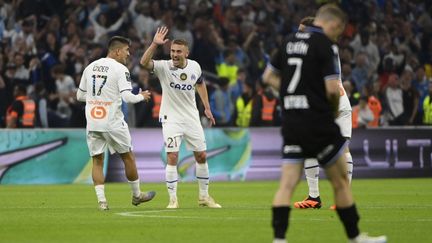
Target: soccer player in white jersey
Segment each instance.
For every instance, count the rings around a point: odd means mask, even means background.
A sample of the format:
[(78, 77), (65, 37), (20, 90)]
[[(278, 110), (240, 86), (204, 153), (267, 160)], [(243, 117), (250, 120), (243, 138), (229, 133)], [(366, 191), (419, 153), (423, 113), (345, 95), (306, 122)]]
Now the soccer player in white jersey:
[[(294, 207), (302, 209), (313, 208), (320, 208), (322, 207), (319, 190), (319, 165), (317, 160), (313, 158), (309, 159), (306, 159), (304, 167), (305, 167), (305, 174), (309, 189), (309, 193), (307, 198), (302, 201), (296, 202), (294, 203)], [(352, 130), (352, 109), (349, 100), (345, 91), (342, 85), (341, 78), (339, 76), (339, 87), (340, 91), (339, 108), (339, 114), (336, 120), (341, 132), (342, 136), (348, 140), (351, 138)], [(351, 154), (347, 145), (345, 152), (345, 155), (347, 163), (347, 170), (349, 183), (351, 183), (353, 167), (353, 162)], [(314, 17), (305, 17), (301, 22), (299, 28), (300, 31), (304, 31), (306, 26), (311, 26), (314, 20)], [(339, 70), (341, 70), (340, 58), (338, 59), (339, 63)], [(329, 208), (335, 209), (335, 205), (333, 205)]]
[(87, 137), (87, 142), (90, 154), (93, 160), (92, 176), (99, 205), (100, 210), (109, 210), (108, 205), (104, 190), (104, 181), (103, 168), (104, 152), (108, 148), (111, 153), (118, 152), (124, 163), (126, 176), (132, 189), (132, 204), (136, 206), (144, 202), (151, 200), (155, 195), (154, 190), (146, 193), (140, 191), (140, 182), (138, 176), (134, 155), (132, 151), (131, 139), (128, 127), (121, 110), (122, 98), (125, 102), (132, 103), (136, 103), (150, 98), (150, 94), (147, 90), (135, 95), (131, 93), (132, 88), (129, 71), (125, 65), (129, 57), (129, 50), (130, 40), (119, 36), (115, 36), (110, 39), (108, 46), (108, 54), (106, 58), (102, 58), (93, 62), (87, 66), (83, 72), (77, 94), (77, 99), (86, 103)]
[(195, 89), (196, 89), (204, 105), (206, 117), (211, 120), (212, 124), (216, 124), (211, 112), (209, 104), (206, 86), (201, 76), (201, 70), (200, 66), (197, 62), (187, 58), (189, 53), (188, 44), (185, 40), (173, 40), (171, 44), (170, 54), (171, 60), (152, 60), (153, 55), (159, 45), (163, 45), (169, 41), (165, 37), (168, 32), (167, 27), (159, 27), (151, 44), (143, 55), (140, 62), (143, 67), (154, 72), (159, 79), (163, 90), (159, 119), (162, 124), (162, 129), (166, 152), (167, 152), (166, 183), (170, 199), (167, 208), (179, 208), (177, 196), (177, 188), (178, 176), (177, 172), (178, 152), (181, 143), (183, 139), (187, 144), (188, 149), (193, 150), (196, 161), (196, 175), (199, 186), (199, 205), (214, 208), (220, 208), (221, 206), (215, 202), (208, 192), (209, 180), (209, 171), (206, 159), (206, 144), (203, 129), (201, 125), (195, 99)]

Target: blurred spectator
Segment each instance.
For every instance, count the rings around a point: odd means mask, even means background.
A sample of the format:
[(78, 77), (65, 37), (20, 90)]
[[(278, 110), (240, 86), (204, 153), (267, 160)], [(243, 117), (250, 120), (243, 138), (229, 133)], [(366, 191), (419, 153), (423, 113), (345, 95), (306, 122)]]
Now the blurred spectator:
[(232, 100), (233, 103), (235, 103), (237, 99), (243, 92), (243, 83), (247, 82), (247, 73), (245, 69), (240, 68), (237, 72), (237, 80), (235, 84), (236, 85), (231, 86), (230, 89)]
[(57, 114), (64, 119), (69, 120), (72, 114), (72, 110), (71, 109), (70, 104), (74, 102), (74, 100), (76, 89), (75, 83), (71, 76), (65, 74), (64, 65), (58, 65), (52, 68), (52, 75), (55, 79), (56, 86), (57, 90), (57, 94), (55, 98), (58, 98), (57, 109)]
[(180, 15), (175, 18), (175, 25), (173, 29), (171, 30), (171, 34), (173, 39), (185, 39), (189, 45), (189, 49), (192, 50), (193, 48), (193, 37), (192, 33), (188, 28), (187, 24), (187, 20), (186, 16)]
[(49, 128), (48, 117), (48, 103), (46, 98), (46, 91), (42, 82), (35, 84), (35, 88), (33, 93), (31, 97), (34, 101), (36, 106), (35, 115), (35, 127)]
[(241, 96), (237, 98), (235, 105), (235, 112), (233, 118), (234, 122), (235, 120), (235, 125), (239, 127), (248, 127), (251, 125), (253, 110), (252, 110), (254, 105), (253, 104), (255, 94), (254, 93), (254, 88), (252, 84), (248, 82), (244, 82), (243, 85), (243, 92)]
[(20, 84), (15, 86), (14, 91), (14, 95), (15, 99), (12, 103), (7, 110), (6, 119), (6, 128), (33, 128), (35, 125), (35, 120), (36, 104), (32, 99), (27, 96), (27, 89), (24, 85)]
[(237, 80), (237, 73), (239, 68), (236, 63), (235, 54), (234, 52), (228, 50), (224, 52), (224, 60), (220, 63), (216, 65), (216, 67), (217, 75), (221, 78), (227, 78), (229, 81), (229, 86), (231, 87), (235, 85)]
[(425, 99), (429, 92), (429, 82), (425, 74), (425, 70), (423, 66), (418, 66), (416, 70), (415, 77), (412, 83), (413, 87), (417, 88), (416, 89), (419, 93), (419, 102), (417, 115), (415, 119), (415, 124), (419, 125), (422, 124), (423, 118), (424, 117), (423, 106), (424, 99)]
[(365, 28), (363, 28), (350, 44), (350, 45), (354, 50), (354, 55), (357, 56), (359, 52), (360, 53), (366, 53), (367, 56), (369, 61), (368, 69), (368, 73), (373, 73), (377, 71), (378, 65), (380, 62), (380, 57), (377, 46), (371, 41), (370, 40), (370, 35), (369, 31)]
[(384, 92), (384, 96), (386, 104), (385, 117), (385, 121), (390, 125), (403, 125), (402, 115), (404, 111), (403, 100), (403, 93), (400, 87), (400, 82), (399, 78), (397, 74), (392, 74), (389, 78), (388, 85)]
[(254, 103), (253, 112), (259, 114), (254, 116), (257, 118), (253, 120), (252, 125), (255, 126), (276, 126), (279, 122), (279, 116), (280, 109), (278, 109), (279, 102), (278, 101), (278, 97), (273, 93), (271, 88), (269, 87), (257, 94)]
[(404, 110), (402, 115), (403, 125), (412, 125), (414, 124), (414, 120), (418, 111), (419, 95), (418, 91), (412, 86), (413, 75), (411, 70), (406, 70), (402, 73), (401, 78), (401, 87), (403, 91), (403, 110)]
[(92, 27), (94, 31), (94, 37), (92, 41), (95, 43), (99, 43), (101, 40), (105, 41), (107, 40), (107, 36), (106, 36), (108, 33), (117, 31), (120, 28), (124, 21), (126, 17), (127, 12), (124, 12), (122, 16), (113, 24), (109, 26), (109, 21), (107, 13), (103, 12), (102, 13), (101, 4), (99, 4), (92, 10), (94, 11), (90, 12), (89, 19), (92, 25)]
[(429, 92), (427, 96), (425, 98), (423, 102), (423, 108), (424, 112), (423, 119), (423, 124), (426, 125), (432, 125), (432, 82), (429, 82)]
[(352, 108), (352, 127), (353, 129), (358, 128), (365, 128), (368, 124), (370, 122), (374, 120), (374, 116), (367, 103), (367, 97), (365, 96), (361, 96), (359, 100), (359, 104), (357, 105)]
[(352, 71), (352, 78), (355, 85), (355, 90), (361, 92), (363, 87), (367, 85), (369, 83), (370, 77), (368, 65), (368, 56), (364, 53), (361, 52), (356, 55), (356, 62), (355, 60), (356, 65), (355, 67)]
[(231, 120), (233, 115), (234, 109), (233, 103), (231, 98), (231, 94), (229, 90), (229, 78), (219, 78), (219, 84), (210, 96), (210, 106), (213, 114), (216, 121), (216, 126), (226, 126), (231, 125)]
[(368, 123), (368, 127), (377, 127), (380, 125), (380, 121), (382, 109), (382, 105), (380, 99), (380, 86), (379, 82), (374, 82), (373, 84), (367, 87), (368, 105), (368, 106), (372, 112), (374, 117), (374, 119)]
[(159, 81), (155, 78), (151, 78), (150, 73), (145, 68), (139, 68), (139, 74), (137, 78), (137, 84), (134, 88), (133, 93), (138, 93), (139, 89), (144, 90), (149, 90), (151, 93), (151, 100), (147, 102), (142, 102), (136, 103), (134, 107), (136, 115), (136, 127), (153, 127), (160, 126), (159, 119), (159, 114), (162, 98), (162, 92)]

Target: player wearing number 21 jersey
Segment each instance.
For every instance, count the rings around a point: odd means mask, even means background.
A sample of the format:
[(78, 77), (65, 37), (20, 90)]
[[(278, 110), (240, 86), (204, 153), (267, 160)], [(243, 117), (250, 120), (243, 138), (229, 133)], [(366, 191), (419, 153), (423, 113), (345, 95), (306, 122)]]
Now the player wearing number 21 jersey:
[(197, 62), (187, 58), (189, 54), (188, 42), (179, 38), (172, 41), (170, 49), (170, 60), (153, 60), (153, 55), (159, 45), (163, 45), (169, 41), (165, 37), (169, 30), (165, 27), (161, 27), (157, 29), (152, 42), (143, 55), (140, 62), (143, 67), (154, 72), (161, 84), (163, 92), (159, 119), (162, 124), (162, 129), (167, 157), (167, 165), (165, 169), (165, 176), (168, 193), (170, 198), (167, 208), (173, 209), (180, 207), (177, 197), (178, 174), (177, 170), (178, 156), (181, 143), (186, 142), (187, 148), (193, 151), (195, 159), (196, 176), (199, 186), (199, 190), (198, 205), (214, 208), (221, 208), (221, 205), (215, 202), (208, 192), (209, 182), (209, 171), (207, 162), (205, 137), (203, 129), (201, 125), (195, 99), (195, 90), (199, 95), (203, 103), (205, 116), (214, 124), (215, 122), (211, 112), (205, 83), (201, 76), (201, 70), (200, 66)]

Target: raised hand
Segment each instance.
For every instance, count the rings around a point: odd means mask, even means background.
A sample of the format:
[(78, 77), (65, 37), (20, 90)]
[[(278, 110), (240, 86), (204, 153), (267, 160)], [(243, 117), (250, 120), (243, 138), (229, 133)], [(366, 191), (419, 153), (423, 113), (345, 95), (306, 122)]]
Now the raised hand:
[(158, 45), (162, 45), (166, 43), (170, 39), (165, 39), (165, 37), (168, 32), (168, 28), (164, 26), (162, 27), (158, 27), (152, 42)]

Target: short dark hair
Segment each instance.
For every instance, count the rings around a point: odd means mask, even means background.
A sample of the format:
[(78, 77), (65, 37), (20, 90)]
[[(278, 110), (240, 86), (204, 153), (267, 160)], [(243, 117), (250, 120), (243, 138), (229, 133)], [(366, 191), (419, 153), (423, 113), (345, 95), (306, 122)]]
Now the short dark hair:
[(189, 43), (184, 39), (174, 39), (172, 42), (172, 44), (176, 44), (181, 45), (188, 47), (189, 47)]
[(312, 26), (314, 21), (315, 17), (309, 16), (305, 17), (300, 21), (300, 25), (301, 24), (305, 26)]
[(119, 47), (121, 45), (125, 45), (130, 46), (131, 42), (131, 40), (127, 38), (120, 36), (114, 36), (109, 40), (108, 45), (108, 49), (111, 50), (112, 50)]

